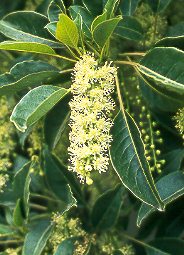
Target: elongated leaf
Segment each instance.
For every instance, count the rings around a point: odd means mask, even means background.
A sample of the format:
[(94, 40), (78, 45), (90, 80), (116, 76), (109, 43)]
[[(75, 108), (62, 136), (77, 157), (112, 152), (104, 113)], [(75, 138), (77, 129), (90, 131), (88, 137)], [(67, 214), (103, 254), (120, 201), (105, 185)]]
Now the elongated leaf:
[(72, 206), (76, 203), (75, 199), (74, 199), (69, 186), (65, 177), (60, 169), (52, 157), (48, 150), (45, 150), (44, 153), (44, 167), (46, 174), (48, 184), (51, 189), (57, 198), (61, 199), (65, 203), (66, 207), (71, 207), (72, 204)]
[(58, 246), (58, 247), (55, 253), (53, 254), (56, 255), (73, 255), (75, 250), (75, 246), (76, 238), (69, 238), (65, 240)]
[(87, 9), (92, 15), (96, 15), (96, 16), (101, 14), (103, 11), (103, 1), (96, 0), (90, 1), (92, 0), (82, 0), (82, 1), (84, 5)]
[(70, 96), (68, 95), (51, 110), (47, 115), (45, 119), (44, 131), (45, 137), (46, 142), (51, 150), (55, 148), (59, 141), (59, 140), (65, 129), (68, 121), (69, 119), (70, 111), (69, 104)]
[(142, 39), (143, 37), (143, 30), (141, 25), (134, 17), (124, 16), (122, 21), (120, 21), (116, 29), (115, 28), (115, 33), (119, 36), (128, 39), (138, 41)]
[(79, 14), (82, 18), (82, 27), (84, 34), (90, 38), (91, 38), (91, 36), (90, 27), (93, 20), (93, 17), (91, 15), (84, 7), (75, 5), (74, 6), (70, 6), (69, 10), (72, 18), (73, 20), (77, 19), (77, 18)]
[(158, 47), (153, 49), (146, 54), (140, 62), (141, 65), (138, 68), (140, 72), (141, 72), (152, 80), (156, 82), (158, 89), (159, 87), (161, 92), (163, 89), (168, 91), (168, 93), (171, 92), (176, 93), (180, 95), (182, 95), (181, 99), (183, 102), (184, 88), (184, 64), (183, 66), (184, 58), (184, 52), (175, 48), (170, 47), (166, 48), (162, 47)]
[(59, 19), (59, 14), (64, 13), (66, 13), (66, 9), (64, 4), (63, 1), (64, 0), (55, 0), (51, 1), (49, 6), (48, 9), (48, 17), (50, 21), (51, 22), (58, 21)]
[(103, 231), (113, 226), (115, 223), (117, 219), (123, 201), (123, 197), (122, 195), (124, 190), (121, 185), (119, 185), (114, 189), (110, 190), (106, 192), (101, 196), (96, 201), (92, 211), (92, 217), (91, 215), (93, 227), (98, 230)]
[(40, 255), (42, 252), (46, 244), (46, 243), (50, 236), (54, 225), (47, 221), (40, 221), (34, 226), (32, 228), (28, 233), (25, 238), (22, 254), (23, 255)]
[(101, 23), (104, 22), (107, 18), (107, 14), (106, 10), (103, 12), (104, 13), (96, 17), (93, 21), (91, 25), (91, 32), (93, 32), (96, 27)]
[(20, 207), (22, 206), (22, 210), (23, 216), (26, 220), (27, 219), (29, 214), (29, 208), (30, 186), (31, 181), (30, 172), (31, 163), (29, 162), (28, 162), (17, 172), (14, 178), (13, 187), (13, 191), (15, 195), (15, 198), (18, 199), (17, 208), (18, 206), (17, 210), (20, 211)]
[(56, 37), (57, 22), (57, 21), (49, 23), (44, 27), (49, 31), (49, 34), (50, 32), (52, 36)]
[(133, 15), (137, 7), (140, 0), (121, 0), (120, 3), (120, 9), (123, 15), (125, 15), (129, 16)]
[(0, 224), (0, 236), (3, 237), (7, 236), (11, 236), (15, 234), (15, 230), (14, 230), (8, 225)]
[(118, 18), (113, 18), (100, 23), (101, 24), (97, 25), (93, 32), (93, 37), (96, 42), (100, 47), (104, 47), (104, 46), (106, 43), (110, 38), (118, 24), (122, 18), (120, 17), (116, 17)]
[[(159, 180), (156, 184), (157, 188), (159, 192), (160, 196), (164, 203), (166, 205), (170, 203), (179, 197), (184, 194), (184, 175), (182, 172), (178, 171), (176, 171), (165, 176)], [(143, 203), (139, 211), (137, 221), (137, 225), (140, 226), (143, 220), (145, 220), (149, 215), (155, 211), (155, 208), (153, 208)]]
[(62, 79), (62, 76), (60, 72), (57, 68), (47, 63), (40, 61), (24, 61), (17, 64), (10, 69), (10, 72), (2, 75), (0, 75), (0, 94), (3, 95), (1, 94), (9, 95), (27, 88), (43, 85), (43, 84), (52, 82), (58, 78)]
[(13, 221), (16, 227), (17, 226), (19, 227), (23, 225), (24, 219), (22, 206), (21, 199), (18, 199), (13, 212)]
[(167, 253), (173, 255), (177, 254), (178, 255), (183, 255), (184, 247), (184, 241), (180, 239), (176, 238), (171, 238), (165, 237), (167, 238), (162, 238), (156, 239), (150, 242), (149, 244), (157, 248), (158, 249), (162, 250)]
[(113, 18), (116, 10), (117, 5), (119, 4), (119, 0), (107, 0), (106, 5), (105, 3), (104, 10), (106, 11), (107, 15), (107, 19), (112, 18)]
[(164, 11), (168, 5), (171, 1), (172, 0), (153, 0), (155, 1), (151, 0), (147, 0), (148, 2), (148, 3), (153, 11), (153, 12), (158, 13)]
[(48, 23), (48, 19), (44, 16), (38, 13), (30, 11), (17, 11), (19, 12), (14, 12), (9, 14), (3, 18), (4, 19), (0, 21), (0, 32), (6, 36), (7, 37), (17, 41), (26, 42), (35, 42), (48, 45), (48, 46), (53, 47), (60, 47), (61, 45), (53, 40), (49, 33), (44, 28), (47, 24)]
[(46, 86), (40, 86), (32, 90), (25, 95), (15, 107), (10, 118), (10, 119), (20, 131), (24, 132), (27, 128), (27, 127), (32, 125), (36, 122), (42, 117), (68, 93), (69, 92), (65, 89), (54, 86), (48, 85), (44, 85)]
[(8, 41), (0, 43), (0, 50), (5, 50), (16, 51), (25, 52), (36, 53), (50, 55), (56, 55), (55, 51), (50, 47), (47, 45), (39, 43), (33, 42), (21, 42)]
[(181, 50), (184, 50), (184, 36), (179, 36), (175, 37), (166, 37), (157, 42), (155, 46), (158, 47), (173, 47), (177, 48)]
[(162, 202), (155, 187), (153, 179), (151, 175), (149, 166), (145, 156), (144, 146), (141, 137), (140, 133), (137, 126), (134, 121), (129, 114), (121, 110), (115, 119), (114, 125), (112, 129), (113, 140), (110, 151), (112, 163), (114, 168), (123, 184), (137, 197), (141, 200), (150, 205), (159, 209), (159, 210), (163, 210), (164, 207)]
[[(68, 171), (68, 169), (60, 162), (58, 158), (53, 155), (47, 150), (44, 151), (44, 153), (46, 161), (48, 156), (48, 159), (47, 166), (53, 164), (54, 169), (57, 174), (55, 177), (50, 177), (52, 175), (52, 171), (51, 171), (48, 166), (47, 169), (48, 176), (47, 174), (48, 182), (54, 193), (57, 194), (58, 192), (58, 197), (63, 197), (62, 191), (60, 188), (61, 184), (60, 183), (62, 179), (62, 183), (66, 185), (67, 184), (69, 184), (73, 194), (79, 202), (83, 202), (81, 188), (78, 182), (72, 173)], [(58, 179), (56, 182), (56, 187), (53, 180), (60, 177), (60, 182), (59, 181)], [(65, 194), (67, 191), (68, 193), (68, 188), (67, 186)], [(57, 184), (58, 182), (58, 186)]]
[(78, 30), (76, 25), (68, 16), (64, 14), (60, 14), (59, 17), (59, 21), (57, 24), (56, 34), (56, 38), (64, 44), (68, 46), (73, 48), (77, 48), (79, 39), (79, 35)]

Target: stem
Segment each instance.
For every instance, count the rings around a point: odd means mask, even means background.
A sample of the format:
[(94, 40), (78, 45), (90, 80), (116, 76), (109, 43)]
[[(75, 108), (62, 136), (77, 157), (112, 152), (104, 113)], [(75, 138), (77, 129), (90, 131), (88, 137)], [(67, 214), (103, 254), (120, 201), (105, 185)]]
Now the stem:
[(130, 61), (115, 61), (116, 64), (120, 64), (124, 65), (122, 64), (129, 65), (136, 67), (139, 65), (138, 63)]
[[(77, 61), (73, 59), (70, 59), (71, 58), (65, 57), (66, 56), (58, 55), (58, 54), (55, 54), (55, 55), (50, 54), (52, 56), (57, 58), (60, 58), (65, 60), (76, 63)], [(49, 55), (49, 54), (48, 54)]]
[(94, 53), (99, 57), (100, 57), (100, 55), (94, 47), (87, 42), (85, 42), (88, 47), (92, 50), (93, 50)]
[(144, 56), (145, 54), (145, 52), (127, 52), (123, 53), (120, 53), (119, 56)]
[(123, 113), (125, 111), (122, 98), (121, 93), (120, 86), (117, 74), (115, 78), (117, 91), (120, 107), (120, 108), (122, 111)]
[(68, 69), (61, 71), (60, 74), (70, 73), (74, 70), (72, 69)]
[(30, 203), (30, 206), (35, 209), (43, 211), (47, 211), (47, 207), (36, 204), (32, 203)]
[(23, 242), (23, 240), (19, 239), (21, 240), (10, 240), (0, 241), (0, 245), (14, 244), (24, 243)]
[(47, 200), (56, 202), (60, 200), (57, 200), (47, 196), (34, 193), (31, 193), (31, 197), (36, 198), (44, 199)]

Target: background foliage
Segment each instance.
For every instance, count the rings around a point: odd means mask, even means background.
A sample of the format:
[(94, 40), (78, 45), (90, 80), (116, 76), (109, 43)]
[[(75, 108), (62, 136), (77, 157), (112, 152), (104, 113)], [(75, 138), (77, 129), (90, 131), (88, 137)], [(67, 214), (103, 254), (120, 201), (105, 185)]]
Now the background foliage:
[[(0, 57), (1, 61), (0, 76), (0, 212), (0, 254), (45, 255), (73, 255), (77, 254), (94, 255), (145, 255), (181, 255), (184, 250), (183, 232), (184, 206), (183, 202), (184, 184), (183, 166), (184, 150), (183, 143), (184, 127), (184, 39), (183, 0), (174, 1), (170, 0), (73, 0), (68, 1), (62, 0), (0, 0)], [(111, 118), (115, 118), (112, 130), (113, 140), (110, 150), (111, 160), (108, 173), (93, 173), (93, 185), (80, 184), (74, 173), (68, 171), (68, 141), (70, 108), (68, 104), (71, 98), (70, 88), (72, 68), (86, 50), (92, 52), (100, 62), (111, 61), (118, 67), (119, 84), (113, 96), (116, 103), (116, 110)]]

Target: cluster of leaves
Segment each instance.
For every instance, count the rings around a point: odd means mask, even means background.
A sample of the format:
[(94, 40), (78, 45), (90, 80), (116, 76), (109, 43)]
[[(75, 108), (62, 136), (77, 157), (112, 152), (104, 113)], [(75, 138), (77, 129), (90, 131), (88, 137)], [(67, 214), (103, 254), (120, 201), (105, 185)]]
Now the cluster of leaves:
[[(182, 14), (178, 13), (178, 18), (174, 17), (173, 9), (183, 12), (183, 1), (159, 0), (73, 0), (13, 1), (1, 0), (0, 7), (0, 55), (1, 59), (0, 94), (9, 106), (8, 111), (2, 118), (9, 119), (15, 124), (15, 129), (5, 127), (2, 120), (2, 129), (12, 141), (14, 153), (10, 148), (12, 164), (5, 173), (9, 175), (6, 185), (0, 193), (0, 254), (45, 255), (70, 255), (74, 254), (97, 255), (126, 255), (135, 254), (182, 255), (184, 250), (183, 231), (183, 209), (182, 196), (184, 192), (184, 179), (182, 162), (184, 157), (183, 139), (179, 131), (183, 130), (184, 86), (184, 24), (181, 19)], [(116, 91), (113, 96), (117, 104), (114, 123), (112, 130), (113, 141), (109, 152), (111, 160), (108, 172), (102, 175), (94, 174), (94, 184), (90, 187), (80, 184), (75, 175), (67, 170), (68, 160), (67, 149), (69, 128), (68, 123), (70, 112), (69, 104), (70, 98), (71, 74), (75, 64), (86, 51), (92, 52), (101, 64), (111, 60), (118, 68), (118, 77), (116, 81)], [(2, 140), (2, 146), (7, 145), (7, 140)], [(1, 174), (5, 169), (0, 169)]]

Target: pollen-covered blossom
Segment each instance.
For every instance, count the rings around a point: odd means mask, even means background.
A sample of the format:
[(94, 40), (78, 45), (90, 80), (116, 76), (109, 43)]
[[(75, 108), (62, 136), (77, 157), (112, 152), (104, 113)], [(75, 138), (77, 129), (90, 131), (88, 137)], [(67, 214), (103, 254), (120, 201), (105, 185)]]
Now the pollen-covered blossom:
[(117, 71), (115, 67), (111, 66), (111, 63), (107, 63), (100, 67), (92, 54), (86, 54), (75, 64), (73, 83), (71, 87), (71, 90), (73, 94), (73, 98), (70, 103), (71, 112), (70, 123), (71, 131), (69, 136), (70, 142), (69, 152), (70, 158), (70, 163), (69, 170), (76, 172), (82, 182), (89, 184), (93, 182), (90, 176), (92, 171), (96, 170), (101, 173), (106, 171), (108, 168), (109, 160), (108, 151), (112, 138), (109, 132), (112, 125), (112, 121), (109, 117), (109, 115), (114, 108), (115, 104), (110, 95), (114, 90), (115, 76)]
[(176, 127), (184, 139), (184, 108), (180, 108), (182, 109), (179, 109), (174, 118), (176, 121)]

